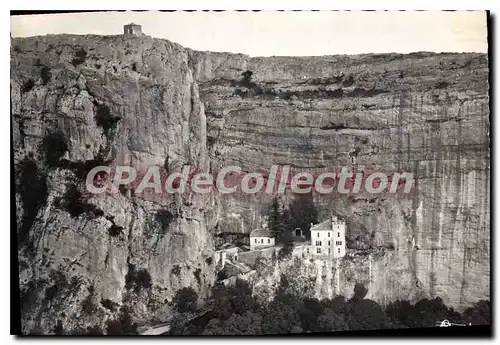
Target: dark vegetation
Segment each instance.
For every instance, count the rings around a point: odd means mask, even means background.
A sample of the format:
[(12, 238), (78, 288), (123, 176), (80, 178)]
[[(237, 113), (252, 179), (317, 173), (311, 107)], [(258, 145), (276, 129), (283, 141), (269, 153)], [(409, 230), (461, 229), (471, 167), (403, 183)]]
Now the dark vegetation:
[(110, 236), (115, 237), (119, 237), (123, 232), (124, 227), (118, 226), (116, 224), (112, 224), (108, 231), (110, 235)]
[(102, 299), (101, 302), (102, 306), (111, 311), (115, 311), (115, 310), (119, 305), (116, 303), (108, 299)]
[(181, 271), (181, 267), (178, 265), (177, 265), (172, 268), (171, 273), (172, 274), (176, 276), (180, 276)]
[[(245, 71), (241, 76), (241, 80), (219, 80), (216, 84), (227, 85), (235, 88), (232, 94), (245, 98), (256, 97), (270, 100), (277, 99), (289, 100), (295, 98), (300, 100), (320, 98), (331, 99), (346, 97), (371, 97), (387, 91), (375, 88), (369, 89), (361, 88), (357, 87), (350, 91), (346, 92), (343, 88), (353, 86), (355, 81), (352, 75), (345, 77), (341, 75), (323, 78), (317, 78), (306, 81), (307, 84), (318, 85), (313, 89), (296, 91), (282, 90), (271, 87), (266, 83), (259, 84), (252, 80), (253, 71)], [(329, 86), (333, 85), (342, 83), (342, 85), (332, 90)]]
[(61, 132), (53, 132), (45, 136), (42, 141), (42, 148), (45, 158), (45, 162), (48, 167), (57, 167), (61, 165), (60, 161), (65, 152), (68, 151), (68, 147), (66, 139)]
[(18, 224), (18, 246), (21, 248), (26, 248), (29, 253), (33, 253), (34, 248), (32, 243), (29, 239), (29, 231), (37, 215), (39, 210), (46, 200), (48, 193), (45, 174), (38, 168), (34, 160), (26, 158), (19, 163), (16, 170), (19, 177), (16, 187), (16, 191), (20, 194), (21, 201), (23, 208), (23, 214), (21, 220), (21, 224)]
[(38, 291), (42, 289), (47, 283), (45, 279), (36, 281), (34, 280), (29, 280), (25, 286), (21, 287), (20, 298), (21, 315), (26, 315), (30, 310), (36, 303), (39, 297)]
[[(218, 248), (224, 244), (227, 243), (232, 243), (238, 246), (247, 245), (249, 245), (249, 239), (248, 234), (242, 233), (219, 232), (214, 237), (215, 247)], [(216, 232), (219, 229), (215, 229)]]
[(282, 249), (278, 252), (278, 259), (283, 259), (289, 257), (293, 251), (294, 245), (294, 235), (295, 229), (300, 228), (304, 237), (310, 240), (310, 223), (318, 223), (318, 212), (314, 204), (313, 199), (311, 194), (297, 195), (293, 201), (288, 206), (288, 208), (282, 208), (278, 199), (274, 198), (271, 203), (269, 213), (269, 222), (268, 226), (275, 238), (277, 243), (282, 245)]
[(443, 81), (438, 81), (435, 86), (436, 89), (444, 89), (448, 87), (449, 86), (449, 82), (445, 81), (441, 80)]
[(85, 62), (87, 57), (87, 52), (82, 48), (80, 48), (75, 54), (75, 55), (71, 61), (71, 62), (75, 67)]
[(96, 124), (103, 129), (106, 136), (108, 136), (112, 130), (114, 130), (121, 118), (117, 116), (113, 116), (108, 106), (103, 104), (97, 105), (95, 118)]
[(88, 203), (85, 198), (82, 194), (78, 189), (76, 185), (69, 185), (63, 197), (59, 199), (56, 203), (59, 207), (67, 211), (71, 216), (71, 217), (76, 218), (83, 214), (92, 215), (96, 217), (104, 216), (104, 212), (98, 208), (94, 205)]
[[(262, 303), (252, 296), (251, 289), (246, 282), (238, 279), (234, 286), (226, 287), (220, 284), (214, 286), (208, 304), (208, 311), (187, 322), (185, 315), (179, 315), (172, 324), (170, 335), (252, 335), (344, 331), (373, 330), (391, 328), (410, 328), (435, 327), (436, 323), (446, 319), (454, 323), (481, 325), (490, 324), (490, 301), (481, 301), (461, 314), (446, 306), (439, 297), (432, 299), (423, 299), (414, 305), (406, 301), (397, 301), (384, 308), (374, 301), (365, 298), (368, 290), (358, 283), (351, 298), (341, 296), (321, 300), (294, 295), (287, 290), (288, 281), (285, 276), (281, 281), (280, 290), (270, 303)], [(193, 302), (195, 293), (184, 291), (182, 300)], [(183, 310), (194, 311), (189, 308), (178, 308), (179, 312)]]
[(174, 215), (171, 211), (162, 209), (161, 209), (156, 212), (155, 216), (155, 220), (161, 227), (162, 233), (165, 234), (168, 228), (168, 227), (173, 220), (176, 219), (177, 215)]
[(192, 312), (196, 311), (197, 305), (198, 296), (194, 289), (190, 287), (186, 287), (177, 291), (173, 299), (174, 306), (177, 311), (181, 313), (185, 313)]
[(318, 224), (318, 211), (314, 204), (313, 198), (311, 194), (305, 194), (303, 195), (297, 195), (291, 203), (284, 209), (282, 208), (278, 199), (274, 198), (271, 203), (269, 213), (269, 222), (268, 226), (271, 231), (276, 237), (279, 243), (284, 243), (285, 238), (285, 234), (292, 234), (295, 229), (299, 227), (302, 231), (302, 233), (308, 240), (310, 237), (310, 223)]
[(74, 295), (78, 290), (81, 283), (78, 278), (74, 275), (69, 281), (65, 274), (60, 271), (54, 270), (50, 272), (50, 283), (46, 285), (44, 293), (44, 298), (42, 301), (42, 308), (62, 308), (63, 304), (67, 302), (68, 298), (74, 298)]
[(321, 130), (340, 130), (348, 128), (348, 127), (342, 124), (336, 124), (330, 123), (330, 124), (320, 127)]
[(171, 204), (169, 209), (162, 209), (158, 210), (148, 222), (146, 226), (146, 235), (149, 237), (154, 236), (158, 236), (158, 239), (164, 236), (168, 231), (170, 223), (177, 218), (177, 214), (175, 204)]
[(342, 85), (345, 87), (349, 87), (353, 85), (355, 81), (353, 77), (350, 75), (348, 76), (343, 80)]
[(33, 79), (29, 79), (22, 85), (21, 92), (26, 93), (30, 91), (31, 91), (35, 84), (34, 80)]
[(150, 289), (152, 285), (151, 277), (148, 271), (145, 269), (136, 270), (135, 265), (129, 263), (128, 268), (128, 272), (125, 277), (126, 289), (128, 290), (132, 290), (137, 293), (144, 289)]
[(107, 322), (107, 335), (133, 335), (137, 334), (137, 324), (133, 323), (131, 318), (130, 311), (127, 306), (123, 306), (120, 310), (119, 318), (116, 320), (111, 320)]
[[(89, 172), (94, 168), (98, 166), (109, 166), (112, 160), (104, 160), (100, 158), (93, 159), (84, 161), (78, 161), (74, 162), (70, 161), (62, 161), (62, 166), (72, 171), (79, 180), (85, 180)], [(102, 171), (95, 175), (97, 176), (103, 177), (106, 172), (102, 172)]]
[(40, 71), (40, 76), (42, 80), (42, 85), (48, 85), (46, 84), (50, 82), (52, 76), (50, 68), (46, 66), (42, 66), (41, 70)]

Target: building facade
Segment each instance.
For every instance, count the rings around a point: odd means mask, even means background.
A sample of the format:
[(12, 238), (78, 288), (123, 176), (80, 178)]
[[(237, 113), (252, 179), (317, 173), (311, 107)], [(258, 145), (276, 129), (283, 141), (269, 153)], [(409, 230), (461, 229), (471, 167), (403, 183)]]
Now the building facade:
[(345, 256), (346, 252), (345, 238), (346, 226), (345, 222), (333, 215), (330, 219), (318, 224), (311, 226), (311, 250), (313, 255), (330, 256), (334, 258), (339, 258)]
[(261, 249), (274, 246), (275, 244), (275, 240), (268, 229), (254, 229), (250, 234), (250, 250), (254, 250)]
[(133, 35), (138, 36), (142, 35), (142, 26), (134, 23), (129, 23), (131, 24), (124, 25), (124, 35)]

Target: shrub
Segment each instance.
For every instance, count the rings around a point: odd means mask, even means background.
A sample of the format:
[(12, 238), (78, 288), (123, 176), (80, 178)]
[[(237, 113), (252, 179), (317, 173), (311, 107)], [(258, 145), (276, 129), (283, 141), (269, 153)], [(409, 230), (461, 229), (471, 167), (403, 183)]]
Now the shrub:
[(177, 265), (173, 267), (171, 271), (172, 274), (178, 276), (180, 276), (181, 271), (181, 267), (178, 265)]
[(435, 88), (440, 89), (444, 89), (448, 87), (449, 85), (450, 84), (446, 81), (440, 81), (436, 84)]
[(211, 257), (207, 257), (205, 260), (205, 262), (209, 265), (211, 265), (213, 262), (213, 258)]
[(348, 87), (353, 85), (355, 81), (353, 77), (351, 76), (353, 75), (350, 75), (348, 76), (344, 79), (342, 83), (344, 87)]
[(111, 311), (114, 311), (117, 306), (118, 308), (118, 304), (108, 299), (103, 299), (102, 301), (101, 299), (101, 304), (107, 309)]
[(194, 289), (190, 287), (186, 287), (177, 291), (173, 299), (174, 304), (177, 311), (182, 313), (187, 312), (194, 312), (196, 309), (196, 303), (198, 299), (198, 296)]
[(23, 93), (27, 93), (27, 92), (31, 91), (35, 84), (34, 80), (32, 79), (28, 79), (23, 85), (21, 89), (21, 90)]
[(121, 235), (123, 232), (123, 227), (112, 224), (110, 228), (108, 229), (109, 235), (113, 237), (117, 237)]
[(45, 85), (50, 81), (52, 76), (51, 73), (50, 68), (46, 66), (44, 66), (41, 68), (40, 75), (42, 80), (42, 84)]
[(129, 290), (133, 289), (134, 292), (138, 293), (143, 289), (147, 289), (151, 288), (152, 284), (151, 277), (149, 273), (146, 269), (136, 270), (134, 264), (128, 264), (128, 272), (125, 278), (126, 285), (126, 289)]
[(108, 135), (110, 131), (115, 129), (117, 124), (121, 119), (120, 117), (116, 117), (112, 115), (108, 106), (104, 105), (98, 105), (97, 108), (95, 118), (96, 124), (104, 130), (106, 136)]
[(241, 85), (246, 87), (250, 88), (255, 84), (253, 83), (252, 82), (252, 78), (253, 72), (248, 70), (242, 73)]
[(42, 141), (42, 148), (44, 153), (45, 159), (46, 164), (50, 167), (56, 167), (60, 165), (60, 159), (68, 149), (68, 145), (64, 136), (61, 132), (54, 132), (46, 135)]
[[(89, 172), (94, 168), (98, 166), (110, 166), (111, 159), (106, 161), (99, 158), (95, 159), (83, 161), (71, 162), (66, 162), (66, 167), (72, 170), (76, 177), (80, 179), (85, 180)], [(105, 172), (100, 171), (97, 175), (100, 175), (102, 178), (105, 174)]]
[(123, 306), (120, 310), (120, 315), (119, 319), (115, 321), (109, 320), (107, 323), (107, 335), (133, 335), (137, 334), (137, 324), (132, 322), (129, 307)]
[(173, 213), (168, 210), (158, 210), (156, 214), (155, 215), (155, 221), (158, 222), (163, 230), (164, 234), (169, 225), (176, 217)]
[(77, 218), (82, 214), (88, 211), (88, 208), (85, 202), (83, 202), (83, 198), (81, 193), (76, 186), (72, 185), (66, 190), (63, 199), (63, 201), (65, 208), (73, 218)]
[(75, 54), (75, 55), (71, 61), (71, 62), (75, 67), (85, 62), (85, 61), (87, 57), (87, 52), (82, 48), (80, 48)]

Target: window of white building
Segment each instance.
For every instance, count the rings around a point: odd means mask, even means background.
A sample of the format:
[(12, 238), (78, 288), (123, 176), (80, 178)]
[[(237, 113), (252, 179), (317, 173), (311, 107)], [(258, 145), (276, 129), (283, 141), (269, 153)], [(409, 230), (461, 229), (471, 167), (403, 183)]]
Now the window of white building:
[(270, 244), (270, 239), (268, 239), (268, 244)]
[(328, 237), (330, 237), (330, 232), (328, 232)]
[(338, 237), (340, 237), (340, 232), (338, 232)]
[(339, 248), (338, 248), (338, 252), (339, 254), (341, 249)]
[(316, 246), (321, 246), (322, 244), (322, 242), (320, 241), (316, 241)]
[(317, 254), (321, 254), (321, 248), (318, 247), (317, 250)]

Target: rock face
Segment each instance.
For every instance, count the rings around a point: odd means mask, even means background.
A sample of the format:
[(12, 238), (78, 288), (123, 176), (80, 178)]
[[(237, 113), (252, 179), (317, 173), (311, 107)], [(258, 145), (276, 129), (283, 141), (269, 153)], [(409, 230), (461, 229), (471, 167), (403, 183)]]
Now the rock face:
[[(93, 325), (105, 329), (107, 320), (118, 318), (120, 306), (129, 305), (131, 317), (140, 321), (152, 321), (180, 288), (190, 286), (196, 289), (200, 297), (205, 296), (214, 279), (214, 270), (209, 263), (213, 253), (212, 239), (206, 227), (204, 216), (208, 203), (201, 195), (135, 195), (126, 190), (116, 194), (91, 195), (84, 190), (84, 176), (89, 167), (106, 161), (111, 166), (128, 165), (141, 169), (153, 165), (164, 166), (168, 158), (169, 169), (173, 171), (185, 163), (204, 171), (208, 170), (208, 157), (206, 153), (206, 123), (203, 105), (199, 99), (198, 89), (188, 64), (189, 56), (183, 48), (170, 42), (146, 37), (48, 36), (15, 40), (13, 46), (11, 83), (15, 157), (17, 172), (20, 255), (22, 296), (26, 299), (23, 308), (23, 330), (50, 332), (58, 320), (66, 332)], [(45, 196), (29, 184), (47, 185)], [(61, 157), (50, 157), (59, 151)]]
[[(482, 298), (489, 298), (490, 217), (489, 208), (489, 133), (488, 64), (485, 54), (437, 54), (427, 53), (295, 58), (287, 57), (253, 58), (237, 55), (195, 52), (192, 63), (206, 111), (208, 140), (212, 167), (239, 165), (245, 171), (268, 170), (274, 164), (291, 164), (297, 171), (320, 172), (340, 166), (363, 165), (375, 171), (391, 172), (398, 171), (411, 172), (416, 180), (410, 196), (357, 194), (328, 196), (315, 195), (323, 220), (333, 212), (348, 220), (348, 245), (351, 249), (388, 248), (384, 256), (365, 254), (357, 259), (344, 259), (338, 268), (340, 278), (335, 283), (335, 267), (326, 274), (301, 272), (307, 277), (326, 276), (314, 290), (324, 297), (335, 291), (349, 295), (356, 280), (370, 288), (368, 297), (383, 303), (397, 299), (416, 300), (423, 297), (441, 296), (446, 303), (461, 308)], [(219, 230), (233, 232), (247, 232), (258, 224), (261, 211), (269, 200), (265, 195), (251, 198), (236, 194), (218, 201)]]
[[(58, 35), (12, 40), (11, 77), (11, 107), (15, 168), (23, 332), (50, 332), (57, 324), (70, 333), (91, 325), (105, 330), (107, 322), (126, 314), (141, 324), (164, 319), (175, 291), (191, 285), (203, 299), (215, 279), (213, 235), (219, 232), (248, 233), (257, 225), (270, 200), (270, 195), (166, 194), (135, 194), (127, 189), (115, 194), (91, 195), (84, 190), (85, 173), (94, 165), (130, 165), (141, 171), (152, 165), (166, 166), (169, 172), (178, 171), (186, 163), (200, 171), (215, 171), (226, 165), (239, 165), (243, 171), (268, 171), (272, 164), (289, 164), (295, 169), (316, 173), (338, 166), (363, 165), (384, 171), (412, 171), (416, 183), (410, 196), (315, 196), (322, 218), (333, 212), (344, 217), (352, 224), (348, 235), (351, 248), (387, 248), (381, 256), (341, 261), (332, 266), (316, 288), (320, 297), (352, 290), (349, 282), (360, 281), (370, 288), (368, 297), (380, 302), (440, 295), (445, 303), (461, 308), (489, 296), (490, 253), (488, 64), (485, 54), (436, 54), (428, 53), (321, 57), (307, 58), (285, 57), (255, 58), (237, 54), (196, 52), (165, 40), (148, 37)], [(312, 265), (304, 276), (318, 276)]]

